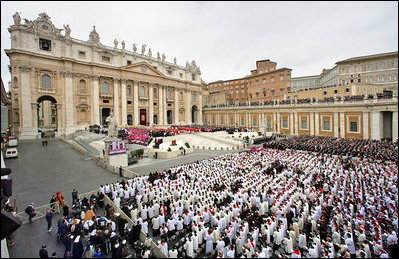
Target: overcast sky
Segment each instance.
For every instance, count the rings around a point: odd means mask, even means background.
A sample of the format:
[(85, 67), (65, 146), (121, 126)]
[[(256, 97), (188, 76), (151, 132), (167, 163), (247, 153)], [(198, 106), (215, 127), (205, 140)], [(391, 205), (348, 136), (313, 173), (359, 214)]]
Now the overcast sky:
[(292, 69), (292, 77), (320, 74), (323, 68), (332, 68), (337, 61), (352, 57), (395, 51), (398, 51), (398, 2), (260, 2), (103, 2), (99, 1), (81, 2), (30, 2), (1, 1), (1, 75), (6, 88), (11, 77), (8, 69), (9, 59), (3, 50), (11, 48), (10, 35), (7, 28), (13, 24), (12, 14), (19, 11), (22, 19), (35, 20), (40, 12), (47, 12), (56, 28), (63, 28), (63, 24), (69, 24), (71, 31), (71, 37), (87, 41), (94, 24), (103, 45), (112, 46), (115, 38), (120, 42), (125, 39), (127, 50), (132, 50), (132, 44), (136, 43), (140, 52), (142, 44), (146, 44), (156, 58), (156, 52), (165, 53), (167, 61), (172, 62), (176, 56), (178, 65), (185, 66), (186, 60), (190, 62), (194, 60), (200, 66), (203, 80), (208, 83), (218, 80), (226, 80), (238, 78), (250, 74), (250, 70), (255, 69), (257, 60), (268, 59), (277, 62), (277, 68), (287, 67)]

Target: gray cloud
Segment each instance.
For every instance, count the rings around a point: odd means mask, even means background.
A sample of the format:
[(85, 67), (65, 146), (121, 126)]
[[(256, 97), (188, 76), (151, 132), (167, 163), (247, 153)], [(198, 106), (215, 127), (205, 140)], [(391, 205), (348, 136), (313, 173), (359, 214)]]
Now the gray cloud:
[(10, 36), (7, 28), (13, 24), (12, 16), (16, 11), (21, 12), (21, 17), (32, 20), (36, 19), (41, 12), (46, 12), (59, 29), (64, 24), (69, 24), (72, 31), (71, 36), (86, 41), (94, 24), (103, 44), (113, 46), (113, 39), (125, 40), (127, 49), (132, 49), (132, 43), (145, 44), (152, 49), (153, 55), (158, 51), (165, 54), (169, 62), (176, 56), (178, 64), (185, 65), (186, 60), (190, 61), (194, 59), (201, 68), (203, 81), (208, 82), (237, 78), (247, 75), (255, 66), (256, 60), (267, 59), (277, 62), (277, 67), (287, 67), (292, 69), (292, 77), (319, 74), (323, 68), (332, 68), (337, 61), (351, 57), (393, 51), (397, 51), (398, 39), (398, 2), (390, 2), (170, 2), (15, 2), (1, 1), (1, 73), (5, 85), (11, 79), (8, 70), (9, 59), (3, 51), (10, 48)]

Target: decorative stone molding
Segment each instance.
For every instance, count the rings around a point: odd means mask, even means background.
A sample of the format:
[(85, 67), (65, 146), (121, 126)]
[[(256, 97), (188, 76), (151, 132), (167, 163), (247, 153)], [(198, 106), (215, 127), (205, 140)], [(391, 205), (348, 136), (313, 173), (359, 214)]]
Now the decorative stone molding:
[(33, 67), (25, 65), (21, 65), (17, 67), (19, 68), (18, 69), (22, 72), (29, 72), (33, 69), (31, 68)]
[(98, 75), (89, 75), (88, 77), (93, 80), (99, 80), (100, 78), (100, 76)]

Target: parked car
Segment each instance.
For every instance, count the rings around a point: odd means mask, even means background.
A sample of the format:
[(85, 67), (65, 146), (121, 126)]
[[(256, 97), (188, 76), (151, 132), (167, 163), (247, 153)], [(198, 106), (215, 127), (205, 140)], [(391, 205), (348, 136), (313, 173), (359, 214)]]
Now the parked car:
[(13, 137), (9, 137), (8, 143), (8, 147), (14, 147), (18, 146), (18, 140)]
[(18, 152), (17, 148), (13, 147), (11, 148), (7, 148), (5, 151), (4, 157), (7, 158), (14, 158), (18, 157)]

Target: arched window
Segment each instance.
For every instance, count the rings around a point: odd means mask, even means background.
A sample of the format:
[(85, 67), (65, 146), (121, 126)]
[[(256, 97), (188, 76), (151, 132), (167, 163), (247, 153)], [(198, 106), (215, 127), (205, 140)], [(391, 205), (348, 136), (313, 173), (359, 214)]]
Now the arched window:
[(145, 97), (145, 90), (144, 86), (140, 86), (140, 97)]
[(153, 98), (157, 98), (157, 88), (154, 88), (153, 91)]
[(86, 81), (82, 79), (82, 80), (79, 81), (79, 92), (85, 93), (86, 91)]
[(127, 90), (127, 96), (131, 96), (131, 87), (132, 86), (128, 85)]
[(109, 84), (106, 82), (104, 82), (102, 86), (102, 93), (107, 94), (109, 93)]
[(168, 88), (167, 93), (167, 99), (171, 99), (171, 92)]
[(46, 74), (42, 76), (42, 88), (45, 89), (51, 89), (51, 77), (48, 75)]

